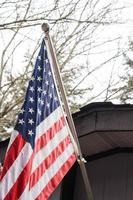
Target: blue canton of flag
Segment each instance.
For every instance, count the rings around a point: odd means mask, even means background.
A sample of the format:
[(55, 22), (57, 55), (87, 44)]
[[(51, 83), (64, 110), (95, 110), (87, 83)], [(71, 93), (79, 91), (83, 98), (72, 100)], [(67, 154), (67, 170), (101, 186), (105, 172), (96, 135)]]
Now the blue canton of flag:
[(43, 39), (40, 51), (36, 61), (35, 67), (31, 80), (30, 80), (26, 95), (24, 104), (21, 109), (15, 129), (16, 130), (21, 134), (25, 140), (31, 144), (32, 148), (34, 148), (35, 143), (36, 131), (36, 127), (49, 115), (60, 105), (58, 100), (57, 93), (55, 86), (49, 61), (46, 49), (45, 41)]

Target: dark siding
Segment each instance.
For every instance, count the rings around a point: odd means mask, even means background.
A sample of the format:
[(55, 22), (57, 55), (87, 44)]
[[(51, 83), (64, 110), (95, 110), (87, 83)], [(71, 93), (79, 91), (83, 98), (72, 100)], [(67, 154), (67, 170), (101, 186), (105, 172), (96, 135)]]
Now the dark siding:
[[(87, 167), (88, 174), (90, 179), (94, 196), (94, 200), (129, 200), (133, 199), (133, 155), (131, 154), (119, 154), (104, 158), (94, 161), (88, 163), (86, 167)], [(84, 189), (81, 175), (79, 169), (77, 174), (76, 181), (76, 182), (74, 194), (74, 200), (87, 200)]]
[(127, 194), (126, 199), (128, 200), (132, 200), (133, 198), (133, 155), (132, 154), (127, 157), (129, 157), (128, 162), (127, 178), (127, 188), (126, 186)]
[(6, 151), (9, 141), (9, 139), (1, 142), (0, 143), (0, 163), (2, 163), (3, 165), (4, 159), (4, 158)]
[(56, 189), (49, 199), (50, 200), (60, 200), (61, 187), (61, 183), (58, 187), (57, 189), (56, 187)]

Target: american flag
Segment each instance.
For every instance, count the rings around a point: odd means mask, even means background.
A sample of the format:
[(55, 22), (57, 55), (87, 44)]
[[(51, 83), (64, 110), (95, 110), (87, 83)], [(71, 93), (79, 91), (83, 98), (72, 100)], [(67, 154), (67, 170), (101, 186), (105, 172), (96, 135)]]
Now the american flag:
[(70, 139), (70, 131), (60, 102), (58, 97), (56, 85), (52, 74), (51, 67), (48, 57), (45, 41), (43, 39), (39, 54), (37, 57), (35, 66), (27, 91), (24, 103), (20, 111), (14, 131), (11, 136), (10, 142), (6, 153), (0, 184), (0, 200), (37, 200), (47, 200), (74, 163), (76, 158), (73, 146)]

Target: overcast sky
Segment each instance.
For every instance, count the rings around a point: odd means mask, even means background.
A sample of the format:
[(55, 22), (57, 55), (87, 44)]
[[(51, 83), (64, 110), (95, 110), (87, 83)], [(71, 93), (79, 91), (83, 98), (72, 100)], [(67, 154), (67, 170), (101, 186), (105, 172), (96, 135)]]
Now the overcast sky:
[[(123, 51), (127, 51), (128, 47), (128, 41), (133, 38), (133, 5), (132, 0), (119, 0), (117, 5), (114, 6), (119, 7), (127, 7), (121, 11), (117, 10), (115, 14), (118, 20), (118, 24), (107, 25), (103, 26), (95, 32), (95, 36), (93, 38), (96, 44), (100, 44), (104, 41), (111, 40), (114, 38), (118, 38), (113, 42), (109, 42), (102, 45), (97, 48), (92, 48), (88, 53), (88, 59), (89, 71), (95, 67), (100, 66), (104, 61), (109, 59), (118, 52), (118, 48)], [(83, 85), (92, 85), (93, 89), (89, 95), (89, 96), (97, 96), (100, 92), (105, 90), (109, 83), (111, 74), (113, 74), (111, 81), (114, 85), (118, 80), (119, 76), (124, 73), (124, 64), (123, 66), (124, 61), (121, 55), (119, 58), (112, 60), (106, 64), (101, 68), (90, 76), (84, 79), (80, 87), (83, 87)], [(15, 52), (11, 62), (13, 62), (13, 67), (12, 71), (15, 77), (18, 73), (23, 72), (23, 65), (25, 53), (29, 48), (30, 52), (36, 45), (37, 40), (43, 35), (42, 30), (41, 32), (41, 27), (37, 26), (38, 27), (33, 27), (28, 29), (24, 29), (20, 32), (18, 37), (14, 41), (13, 45), (15, 46), (16, 42), (25, 37), (25, 42), (23, 42)], [(11, 33), (8, 31), (2, 31), (0, 39), (1, 45), (1, 53), (4, 48), (7, 41)], [(106, 93), (102, 92), (104, 93), (93, 100), (95, 101), (103, 101), (105, 97)], [(38, 1), (33, 1), (34, 6), (36, 6), (36, 9), (39, 9), (39, 2), (42, 3), (42, 0)], [(80, 81), (87, 74), (83, 74), (83, 76)], [(105, 1), (103, 0), (103, 5)], [(88, 95), (86, 95), (86, 100)], [(114, 101), (116, 103), (118, 102)], [(45, 5), (48, 6), (50, 5)], [(53, 34), (55, 33), (50, 33)]]

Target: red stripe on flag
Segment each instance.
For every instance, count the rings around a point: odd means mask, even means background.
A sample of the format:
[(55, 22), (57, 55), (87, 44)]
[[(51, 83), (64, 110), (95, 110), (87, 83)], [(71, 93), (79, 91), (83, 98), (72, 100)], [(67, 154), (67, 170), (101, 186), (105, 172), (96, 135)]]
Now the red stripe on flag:
[(42, 162), (36, 170), (32, 173), (30, 181), (30, 188), (31, 188), (38, 182), (41, 177), (50, 166), (51, 165), (53, 164), (58, 157), (60, 155), (61, 155), (66, 148), (71, 142), (70, 140), (70, 136), (67, 136), (64, 140), (60, 142), (60, 143), (51, 153), (46, 159), (42, 161)]
[(32, 163), (33, 157), (33, 153), (29, 160), (26, 166), (25, 166), (23, 170), (17, 179), (15, 183), (8, 193), (4, 199), (5, 200), (9, 200), (13, 199), (14, 200), (19, 199), (19, 198), (23, 192), (25, 188), (29, 181), (31, 172)]
[(69, 158), (58, 171), (57, 173), (50, 181), (46, 186), (41, 192), (39, 196), (35, 199), (38, 200), (47, 200), (51, 194), (56, 188), (62, 180), (63, 178), (72, 166), (76, 160), (75, 154), (72, 154)]
[(6, 156), (4, 162), (4, 166), (1, 177), (0, 176), (1, 181), (2, 179), (5, 175), (6, 173), (14, 162), (18, 156), (23, 147), (24, 147), (25, 143), (26, 143), (21, 134), (18, 133), (18, 135), (13, 142), (10, 147), (6, 154)]
[(65, 123), (65, 120), (63, 115), (57, 122), (55, 122), (51, 128), (47, 130), (47, 132), (42, 135), (37, 141), (35, 147), (35, 153), (36, 153), (48, 143), (56, 134), (57, 133), (64, 127)]

